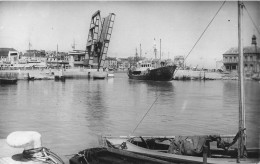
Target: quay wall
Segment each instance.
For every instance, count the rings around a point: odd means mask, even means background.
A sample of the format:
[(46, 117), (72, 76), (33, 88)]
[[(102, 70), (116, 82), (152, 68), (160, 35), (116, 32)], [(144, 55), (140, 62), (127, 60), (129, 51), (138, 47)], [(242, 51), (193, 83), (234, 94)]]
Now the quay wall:
[(14, 78), (20, 80), (27, 80), (29, 76), (29, 73), (25, 72), (11, 71), (0, 71), (0, 78)]
[[(34, 77), (35, 80), (54, 80), (55, 75), (56, 76), (63, 76), (66, 78), (75, 78), (79, 79), (92, 78), (95, 71), (96, 73), (98, 69), (84, 69), (80, 68), (82, 69), (67, 69), (63, 70), (53, 69), (46, 69), (24, 70), (0, 70), (0, 78), (16, 78), (19, 80), (28, 80), (30, 76), (31, 77)], [(227, 74), (216, 72), (199, 71), (185, 70), (176, 70), (173, 79), (176, 80), (228, 80), (235, 80), (239, 79), (237, 73), (231, 73)], [(253, 76), (252, 79), (260, 79), (260, 74)], [(251, 77), (246, 77), (246, 79), (251, 79)], [(117, 73), (122, 73), (120, 72), (114, 72)]]
[(30, 76), (31, 77), (34, 77), (35, 80), (54, 80), (54, 77), (57, 76), (63, 76), (66, 78), (89, 78), (93, 77), (94, 72), (97, 72), (97, 69), (68, 69), (64, 70), (58, 69), (37, 69), (33, 70), (1, 70), (0, 73), (0, 78), (15, 78), (19, 80), (28, 80)]
[(67, 69), (63, 71), (62, 70), (62, 75), (66, 78), (75, 78), (79, 79), (93, 77), (94, 72), (97, 72), (97, 69)]
[(237, 80), (238, 78), (237, 74), (232, 73), (230, 74), (225, 74), (217, 72), (198, 71), (187, 70), (176, 70), (174, 74), (174, 75), (173, 79), (176, 80), (209, 80)]

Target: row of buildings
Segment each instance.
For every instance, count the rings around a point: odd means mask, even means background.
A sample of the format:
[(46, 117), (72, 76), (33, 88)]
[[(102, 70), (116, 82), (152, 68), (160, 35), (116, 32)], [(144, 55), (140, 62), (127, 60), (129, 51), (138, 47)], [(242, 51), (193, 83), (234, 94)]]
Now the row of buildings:
[[(74, 50), (70, 52), (45, 51), (43, 50), (27, 50), (27, 51), (23, 53), (18, 51), (13, 48), (0, 48), (0, 68), (3, 69), (12, 69), (28, 67), (51, 68), (63, 67), (67, 68), (86, 67), (92, 67), (87, 64), (87, 63), (85, 59), (86, 51), (78, 50)], [(126, 70), (130, 65), (127, 58), (120, 58), (118, 59), (114, 57), (107, 57), (105, 62), (103, 66), (104, 68), (113, 69), (117, 69)]]
[[(64, 52), (37, 50), (28, 50), (24, 53), (19, 52), (12, 48), (0, 48), (0, 64), (1, 68), (20, 67), (40, 67), (51, 68), (64, 67), (69, 68), (82, 67), (86, 67), (91, 68), (86, 59), (86, 51), (79, 50), (75, 50), (68, 52)], [(252, 40), (252, 45), (244, 47), (244, 68), (245, 72), (251, 74), (260, 72), (260, 49), (257, 45), (256, 37), (257, 36), (253, 35)], [(222, 67), (225, 71), (236, 72), (238, 68), (238, 49), (235, 47), (228, 50), (223, 54)], [(126, 70), (136, 61), (133, 57), (123, 58), (107, 57), (104, 63), (104, 68), (113, 69)], [(174, 62), (179, 68), (184, 68), (184, 56), (175, 56)]]

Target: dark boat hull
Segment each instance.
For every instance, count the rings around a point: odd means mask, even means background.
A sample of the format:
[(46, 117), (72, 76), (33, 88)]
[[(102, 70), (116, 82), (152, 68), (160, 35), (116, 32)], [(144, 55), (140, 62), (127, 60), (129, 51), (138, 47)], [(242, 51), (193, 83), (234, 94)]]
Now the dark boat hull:
[(0, 78), (0, 84), (16, 84), (17, 83), (17, 79), (10, 79)]
[(80, 152), (69, 160), (69, 164), (106, 164), (111, 163), (116, 164), (114, 163), (131, 164), (136, 163), (136, 164), (140, 163), (141, 164), (170, 164), (170, 162), (154, 158), (141, 155), (134, 153), (129, 152), (111, 148), (89, 148), (91, 149), (87, 149)]
[(176, 68), (176, 66), (164, 66), (166, 67), (161, 67), (151, 70), (148, 72), (144, 74), (134, 74), (134, 72), (130, 70), (128, 72), (129, 79), (141, 80), (145, 80), (162, 81), (169, 81), (173, 79), (173, 75)]

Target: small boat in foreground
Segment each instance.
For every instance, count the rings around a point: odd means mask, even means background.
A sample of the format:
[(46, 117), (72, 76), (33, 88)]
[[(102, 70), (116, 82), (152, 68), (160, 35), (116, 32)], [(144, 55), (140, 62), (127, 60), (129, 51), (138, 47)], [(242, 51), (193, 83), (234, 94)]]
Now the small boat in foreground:
[(17, 83), (17, 79), (15, 78), (0, 78), (0, 84), (16, 84)]
[[(237, 159), (237, 141), (239, 137), (240, 132), (238, 132), (237, 135), (221, 135), (187, 136), (126, 136), (119, 136), (121, 137), (105, 136), (101, 137), (99, 141), (102, 146), (111, 149), (117, 149), (117, 151), (134, 153), (145, 156), (161, 160), (166, 162), (189, 163), (203, 163), (207, 160), (207, 163), (224, 163), (228, 162), (232, 163), (236, 163)], [(258, 148), (253, 149), (247, 149), (246, 154), (247, 158), (241, 159), (241, 163), (255, 163), (259, 162), (259, 154), (260, 152)]]

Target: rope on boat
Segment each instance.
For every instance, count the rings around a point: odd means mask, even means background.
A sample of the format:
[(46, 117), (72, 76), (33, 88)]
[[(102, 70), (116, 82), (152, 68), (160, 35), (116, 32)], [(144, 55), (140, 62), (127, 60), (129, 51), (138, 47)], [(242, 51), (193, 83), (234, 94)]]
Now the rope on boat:
[[(224, 5), (226, 1), (224, 1), (214, 16), (204, 30), (198, 39), (195, 43), (191, 50), (189, 52), (187, 56), (185, 57), (184, 61), (185, 63), (185, 61), (195, 47), (202, 37), (208, 28), (215, 18), (221, 9)], [(175, 74), (178, 70), (179, 69), (177, 69), (174, 73), (173, 77)]]
[(152, 108), (156, 101), (157, 101), (161, 94), (159, 94), (156, 98), (152, 105), (150, 107), (142, 118), (139, 122), (135, 128), (132, 132), (131, 135), (133, 134), (143, 120)]
[[(26, 150), (23, 151), (23, 157), (30, 160), (36, 160), (46, 162), (51, 164), (55, 163), (53, 164), (58, 164), (59, 161), (60, 164), (65, 164), (61, 158), (56, 154), (52, 152), (48, 149), (44, 147), (40, 147), (38, 148), (37, 148)], [(58, 162), (56, 160), (57, 158)]]
[(253, 24), (258, 33), (260, 34), (260, 32), (258, 28), (250, 14), (247, 9), (244, 3), (243, 4), (245, 9), (248, 15), (251, 20), (251, 21)]

